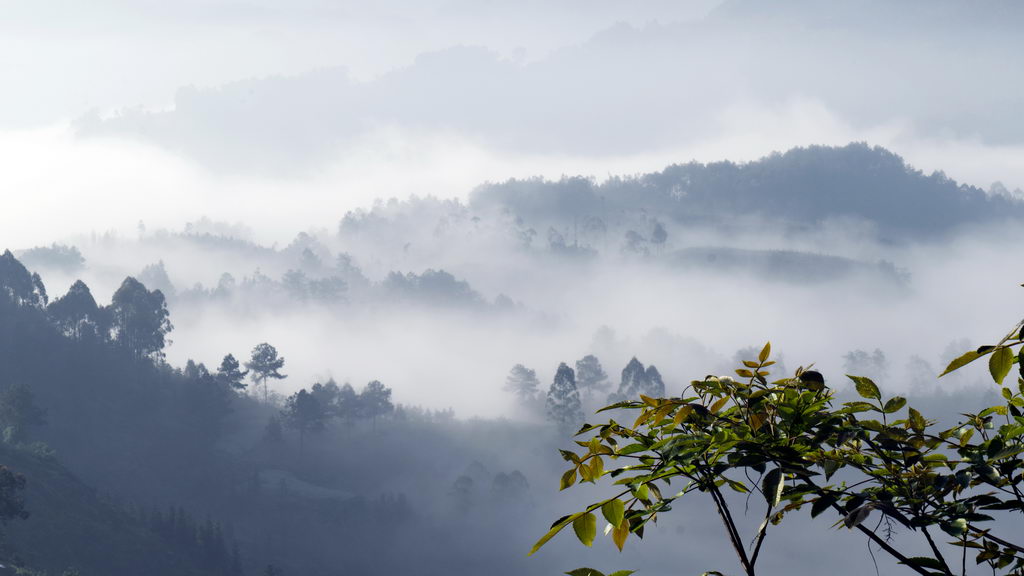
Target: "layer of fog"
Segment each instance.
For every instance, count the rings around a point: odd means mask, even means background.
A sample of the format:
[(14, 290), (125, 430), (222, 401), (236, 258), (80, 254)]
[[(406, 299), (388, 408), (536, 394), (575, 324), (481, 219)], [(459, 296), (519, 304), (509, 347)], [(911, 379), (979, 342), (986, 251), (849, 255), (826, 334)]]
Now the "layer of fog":
[(769, 12), (748, 1), (732, 1), (698, 22), (611, 26), (583, 43), (567, 46), (532, 62), (517, 62), (484, 42), (466, 47), (455, 41), (443, 49), (421, 53), (414, 61), (368, 81), (359, 81), (340, 69), (319, 68), (305, 73), (182, 87), (170, 108), (152, 111), (132, 107), (79, 119), (80, 135), (129, 134), (181, 153), (216, 169), (234, 172), (279, 174), (315, 170), (384, 125), (406, 131), (449, 132), (502, 152), (613, 157), (694, 148), (730, 133), (730, 121), (746, 132), (758, 132), (760, 109), (776, 115), (794, 105), (814, 113), (819, 105), (831, 116), (863, 135), (886, 128), (930, 140), (979, 142), (1007, 146), (1021, 145), (1016, 115), (1020, 85), (1011, 71), (1010, 55), (1021, 50), (1014, 23), (1024, 18), (1019, 5), (1001, 1), (970, 9), (957, 2), (912, 2), (913, 9), (887, 2), (858, 3), (858, 12), (841, 3), (815, 4), (792, 0)]
[(464, 199), (480, 182), (537, 176), (586, 175), (601, 179), (613, 174), (631, 174), (656, 170), (678, 161), (754, 160), (773, 151), (813, 143), (841, 145), (851, 141), (866, 141), (893, 149), (923, 171), (942, 170), (955, 179), (985, 188), (999, 180), (1011, 189), (1024, 185), (1023, 147), (986, 145), (977, 140), (928, 139), (895, 124), (858, 131), (818, 102), (802, 100), (773, 108), (754, 105), (732, 108), (718, 118), (715, 135), (698, 142), (640, 154), (598, 156), (503, 152), (451, 132), (439, 133), (383, 128), (353, 144), (316, 173), (286, 178), (271, 178), (250, 174), (218, 174), (180, 156), (137, 140), (115, 137), (79, 139), (64, 125), (32, 130), (0, 132), (0, 154), (4, 160), (0, 186), (7, 197), (7, 209), (0, 211), (0, 241), (4, 246), (28, 247), (90, 233), (134, 236), (139, 222), (151, 228), (176, 228), (205, 216), (221, 221), (246, 223), (256, 240), (268, 244), (289, 242), (297, 230), (333, 230), (343, 214), (382, 198), (407, 198), (413, 195)]
[[(220, 249), (158, 231), (143, 231), (141, 238), (79, 238), (88, 268), (70, 274), (43, 270), (52, 297), (59, 296), (76, 277), (83, 277), (100, 301), (107, 301), (121, 279), (160, 261), (174, 286), (169, 302), (175, 329), (167, 352), (170, 363), (180, 365), (190, 358), (215, 367), (224, 353), (244, 356), (257, 342), (272, 342), (288, 360), (288, 378), (277, 386), (282, 395), (331, 377), (360, 386), (376, 378), (394, 388), (397, 401), (436, 409), (451, 407), (461, 416), (523, 416), (502, 389), (507, 370), (519, 362), (536, 369), (545, 387), (560, 361), (570, 363), (589, 353), (598, 355), (613, 381), (632, 355), (658, 366), (674, 394), (692, 379), (733, 369), (738, 351), (771, 340), (788, 371), (813, 362), (834, 380), (852, 368), (843, 356), (854, 350), (883, 350), (887, 360), (882, 385), (893, 393), (962, 388), (984, 373), (934, 380), (947, 361), (969, 347), (997, 338), (1012, 323), (1013, 305), (1019, 301), (1019, 271), (1006, 264), (1006, 247), (1022, 232), (1018, 227), (966, 231), (951, 241), (895, 246), (873, 242), (836, 222), (803, 236), (772, 234), (752, 225), (749, 232), (723, 236), (719, 230), (669, 228), (669, 242), (661, 252), (645, 258), (618, 253), (618, 238), (605, 256), (585, 260), (516, 247), (492, 221), (451, 223), (452, 233), (439, 234), (434, 215), (423, 209), (420, 222), (404, 224), (406, 235), (387, 238), (393, 231), (384, 225), (361, 239), (322, 232), (317, 247), (329, 268), (337, 254), (348, 253), (373, 283), (382, 282), (389, 272), (449, 271), (481, 295), (481, 304), (364, 296), (349, 291), (347, 304), (323, 304), (257, 296), (246, 300), (188, 297), (186, 291), (197, 283), (211, 290), (225, 271), (240, 281), (258, 274), (277, 280), (289, 269), (299, 269), (297, 248), (282, 252)], [(815, 280), (812, 269), (791, 278), (761, 277), (741, 270), (678, 265), (664, 255), (688, 246), (725, 246), (762, 249), (786, 249), (842, 256), (870, 264), (885, 258), (907, 274), (904, 280), (865, 269), (826, 281)], [(518, 304), (513, 308), (491, 306), (502, 294)]]
[(413, 61), (418, 54), (461, 44), (485, 45), (521, 62), (541, 58), (553, 50), (585, 41), (595, 32), (621, 21), (639, 25), (652, 21), (672, 22), (701, 17), (720, 0), (690, 0), (684, 3), (653, 0), (624, 4), (607, 0), (550, 2), (526, 1), (510, 3), (451, 0), (392, 0), (373, 2), (306, 0), (187, 1), (170, 4), (116, 0), (104, 0), (87, 5), (59, 0), (7, 3), (0, 26), (0, 66), (11, 80), (0, 95), (0, 127), (28, 127), (76, 117), (92, 109), (108, 111), (126, 107), (165, 108), (173, 102), (175, 91), (186, 85), (212, 86), (246, 78), (300, 74), (315, 69), (343, 66), (356, 78), (366, 80)]

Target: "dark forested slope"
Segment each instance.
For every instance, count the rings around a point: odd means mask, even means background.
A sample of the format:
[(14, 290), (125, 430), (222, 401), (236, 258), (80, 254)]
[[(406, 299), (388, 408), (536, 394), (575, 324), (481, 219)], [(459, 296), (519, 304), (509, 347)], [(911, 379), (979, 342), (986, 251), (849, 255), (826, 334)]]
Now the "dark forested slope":
[(470, 202), (475, 209), (506, 209), (532, 223), (595, 218), (613, 222), (623, 214), (639, 212), (685, 224), (708, 225), (729, 221), (744, 215), (764, 217), (771, 222), (782, 222), (795, 229), (814, 227), (830, 221), (860, 221), (874, 226), (880, 238), (888, 240), (930, 239), (948, 234), (958, 227), (1024, 216), (1024, 202), (1004, 195), (990, 195), (978, 187), (958, 183), (939, 172), (928, 175), (907, 164), (901, 157), (885, 149), (856, 143), (841, 147), (813, 146), (774, 154), (750, 163), (725, 162), (674, 164), (661, 171), (628, 177), (613, 177), (602, 183), (580, 177), (550, 181), (541, 179), (513, 180), (478, 187)]

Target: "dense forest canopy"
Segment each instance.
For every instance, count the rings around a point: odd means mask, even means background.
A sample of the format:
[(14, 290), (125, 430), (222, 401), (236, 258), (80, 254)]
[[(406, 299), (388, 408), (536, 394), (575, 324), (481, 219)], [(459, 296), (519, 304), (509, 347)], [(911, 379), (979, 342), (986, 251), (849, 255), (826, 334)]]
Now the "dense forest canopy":
[(747, 163), (720, 162), (676, 164), (657, 172), (628, 177), (615, 177), (599, 182), (578, 176), (554, 181), (541, 179), (515, 180), (479, 187), (472, 196), (471, 206), (477, 209), (506, 209), (531, 222), (598, 219), (616, 221), (623, 214), (644, 212), (688, 226), (712, 226), (745, 216), (760, 216), (798, 230), (817, 227), (830, 221), (861, 221), (873, 227), (882, 240), (923, 240), (947, 234), (957, 227), (1024, 216), (1024, 199), (1020, 196), (987, 194), (984, 190), (955, 182), (939, 171), (928, 175), (908, 165), (901, 157), (883, 148), (858, 143), (840, 147), (815, 146), (794, 149)]

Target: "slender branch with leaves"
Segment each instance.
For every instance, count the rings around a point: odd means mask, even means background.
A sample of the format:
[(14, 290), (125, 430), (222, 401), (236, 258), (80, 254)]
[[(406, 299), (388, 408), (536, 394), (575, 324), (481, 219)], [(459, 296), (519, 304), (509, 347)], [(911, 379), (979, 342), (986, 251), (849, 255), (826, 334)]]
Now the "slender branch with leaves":
[[(967, 576), (967, 553), (993, 573), (1024, 576), (1024, 541), (999, 518), (1024, 513), (1024, 413), (1024, 321), (996, 344), (971, 351), (951, 362), (944, 375), (986, 356), (993, 381), (1000, 386), (1004, 403), (966, 414), (956, 426), (944, 428), (908, 405), (903, 396), (884, 398), (876, 383), (862, 376), (848, 376), (861, 399), (839, 405), (820, 372), (800, 367), (792, 377), (769, 381), (771, 346), (766, 344), (756, 359), (744, 361), (735, 378), (711, 376), (691, 382), (680, 398), (641, 397), (602, 408), (614, 416), (604, 424), (586, 424), (578, 431), (577, 449), (560, 451), (569, 468), (561, 477), (561, 490), (577, 484), (609, 481), (616, 489), (610, 497), (557, 520), (530, 551), (531, 555), (570, 524), (580, 542), (590, 547), (597, 537), (598, 513), (607, 523), (606, 532), (620, 551), (630, 537), (642, 538), (646, 527), (688, 495), (703, 494), (713, 503), (743, 575), (754, 576), (769, 532), (791, 513), (808, 506), (811, 517), (835, 517), (833, 526), (856, 530), (909, 571), (924, 575)], [(728, 492), (762, 495), (763, 519), (753, 533), (743, 534)], [(1019, 374), (1016, 387), (1002, 386), (1016, 364)], [(631, 411), (638, 414), (630, 425), (615, 420)], [(908, 554), (924, 547), (932, 553), (924, 557)], [(866, 521), (876, 512), (880, 520), (872, 529)], [(903, 527), (900, 538), (892, 537), (893, 527)]]

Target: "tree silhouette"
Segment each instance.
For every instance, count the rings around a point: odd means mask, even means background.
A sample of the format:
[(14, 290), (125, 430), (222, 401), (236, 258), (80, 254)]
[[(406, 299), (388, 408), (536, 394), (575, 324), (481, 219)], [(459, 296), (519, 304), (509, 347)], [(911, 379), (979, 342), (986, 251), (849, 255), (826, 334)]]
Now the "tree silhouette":
[(173, 329), (163, 294), (159, 290), (149, 291), (142, 283), (131, 277), (127, 277), (113, 296), (109, 308), (114, 341), (138, 358), (149, 356), (162, 359), (167, 334)]
[(608, 381), (608, 377), (596, 356), (592, 355), (586, 355), (575, 363), (577, 388), (584, 394), (589, 397), (599, 392), (607, 390), (610, 385)]
[(107, 325), (106, 316), (97, 304), (88, 287), (83, 281), (77, 280), (69, 289), (66, 294), (50, 303), (47, 310), (50, 317), (58, 327), (66, 336), (78, 340), (90, 337), (105, 336), (109, 331)]
[(337, 417), (340, 411), (340, 400), (341, 390), (333, 379), (329, 379), (326, 383), (316, 383), (310, 388), (310, 393), (321, 405), (328, 416)]
[(318, 432), (323, 430), (328, 416), (324, 406), (311, 394), (305, 389), (301, 389), (286, 400), (282, 415), (285, 425), (297, 431), (299, 436), (300, 455), (303, 450), (305, 436), (311, 432)]
[(360, 417), (360, 398), (350, 383), (346, 383), (339, 388), (336, 400), (336, 416), (346, 424), (350, 424)]
[(555, 424), (561, 431), (566, 432), (571, 430), (582, 423), (584, 417), (578, 391), (576, 386), (574, 370), (564, 363), (560, 363), (546, 398), (546, 413), (548, 420)]
[(244, 371), (240, 370), (240, 365), (233, 355), (229, 353), (223, 359), (217, 371), (217, 378), (226, 386), (234, 390), (244, 390), (247, 386), (243, 379), (248, 374), (248, 370)]
[(539, 390), (540, 383), (534, 370), (527, 368), (521, 364), (516, 364), (510, 371), (506, 379), (504, 389), (514, 394), (520, 403), (527, 403), (535, 397)]
[(256, 385), (263, 388), (264, 403), (268, 403), (268, 379), (283, 379), (288, 376), (280, 373), (280, 369), (284, 366), (285, 358), (279, 355), (275, 347), (265, 342), (254, 347), (251, 354), (251, 358), (245, 365)]
[(657, 397), (664, 395), (665, 387), (660, 373), (653, 365), (646, 369), (637, 358), (633, 357), (622, 372), (620, 383), (617, 391), (609, 396), (608, 401), (614, 403), (637, 397), (642, 394), (646, 396)]
[(646, 382), (646, 390), (643, 394), (655, 397), (661, 397), (665, 395), (665, 385), (661, 375), (657, 368), (652, 364), (647, 367), (645, 372)]
[(359, 409), (362, 416), (366, 418), (370, 418), (374, 428), (378, 417), (393, 412), (394, 406), (391, 401), (392, 390), (384, 386), (381, 382), (375, 380), (368, 383), (364, 388), (359, 395)]
[(0, 256), (0, 295), (5, 294), (15, 305), (42, 308), (47, 304), (48, 299), (44, 285), (38, 274), (29, 272), (20, 261), (16, 259), (9, 249)]

